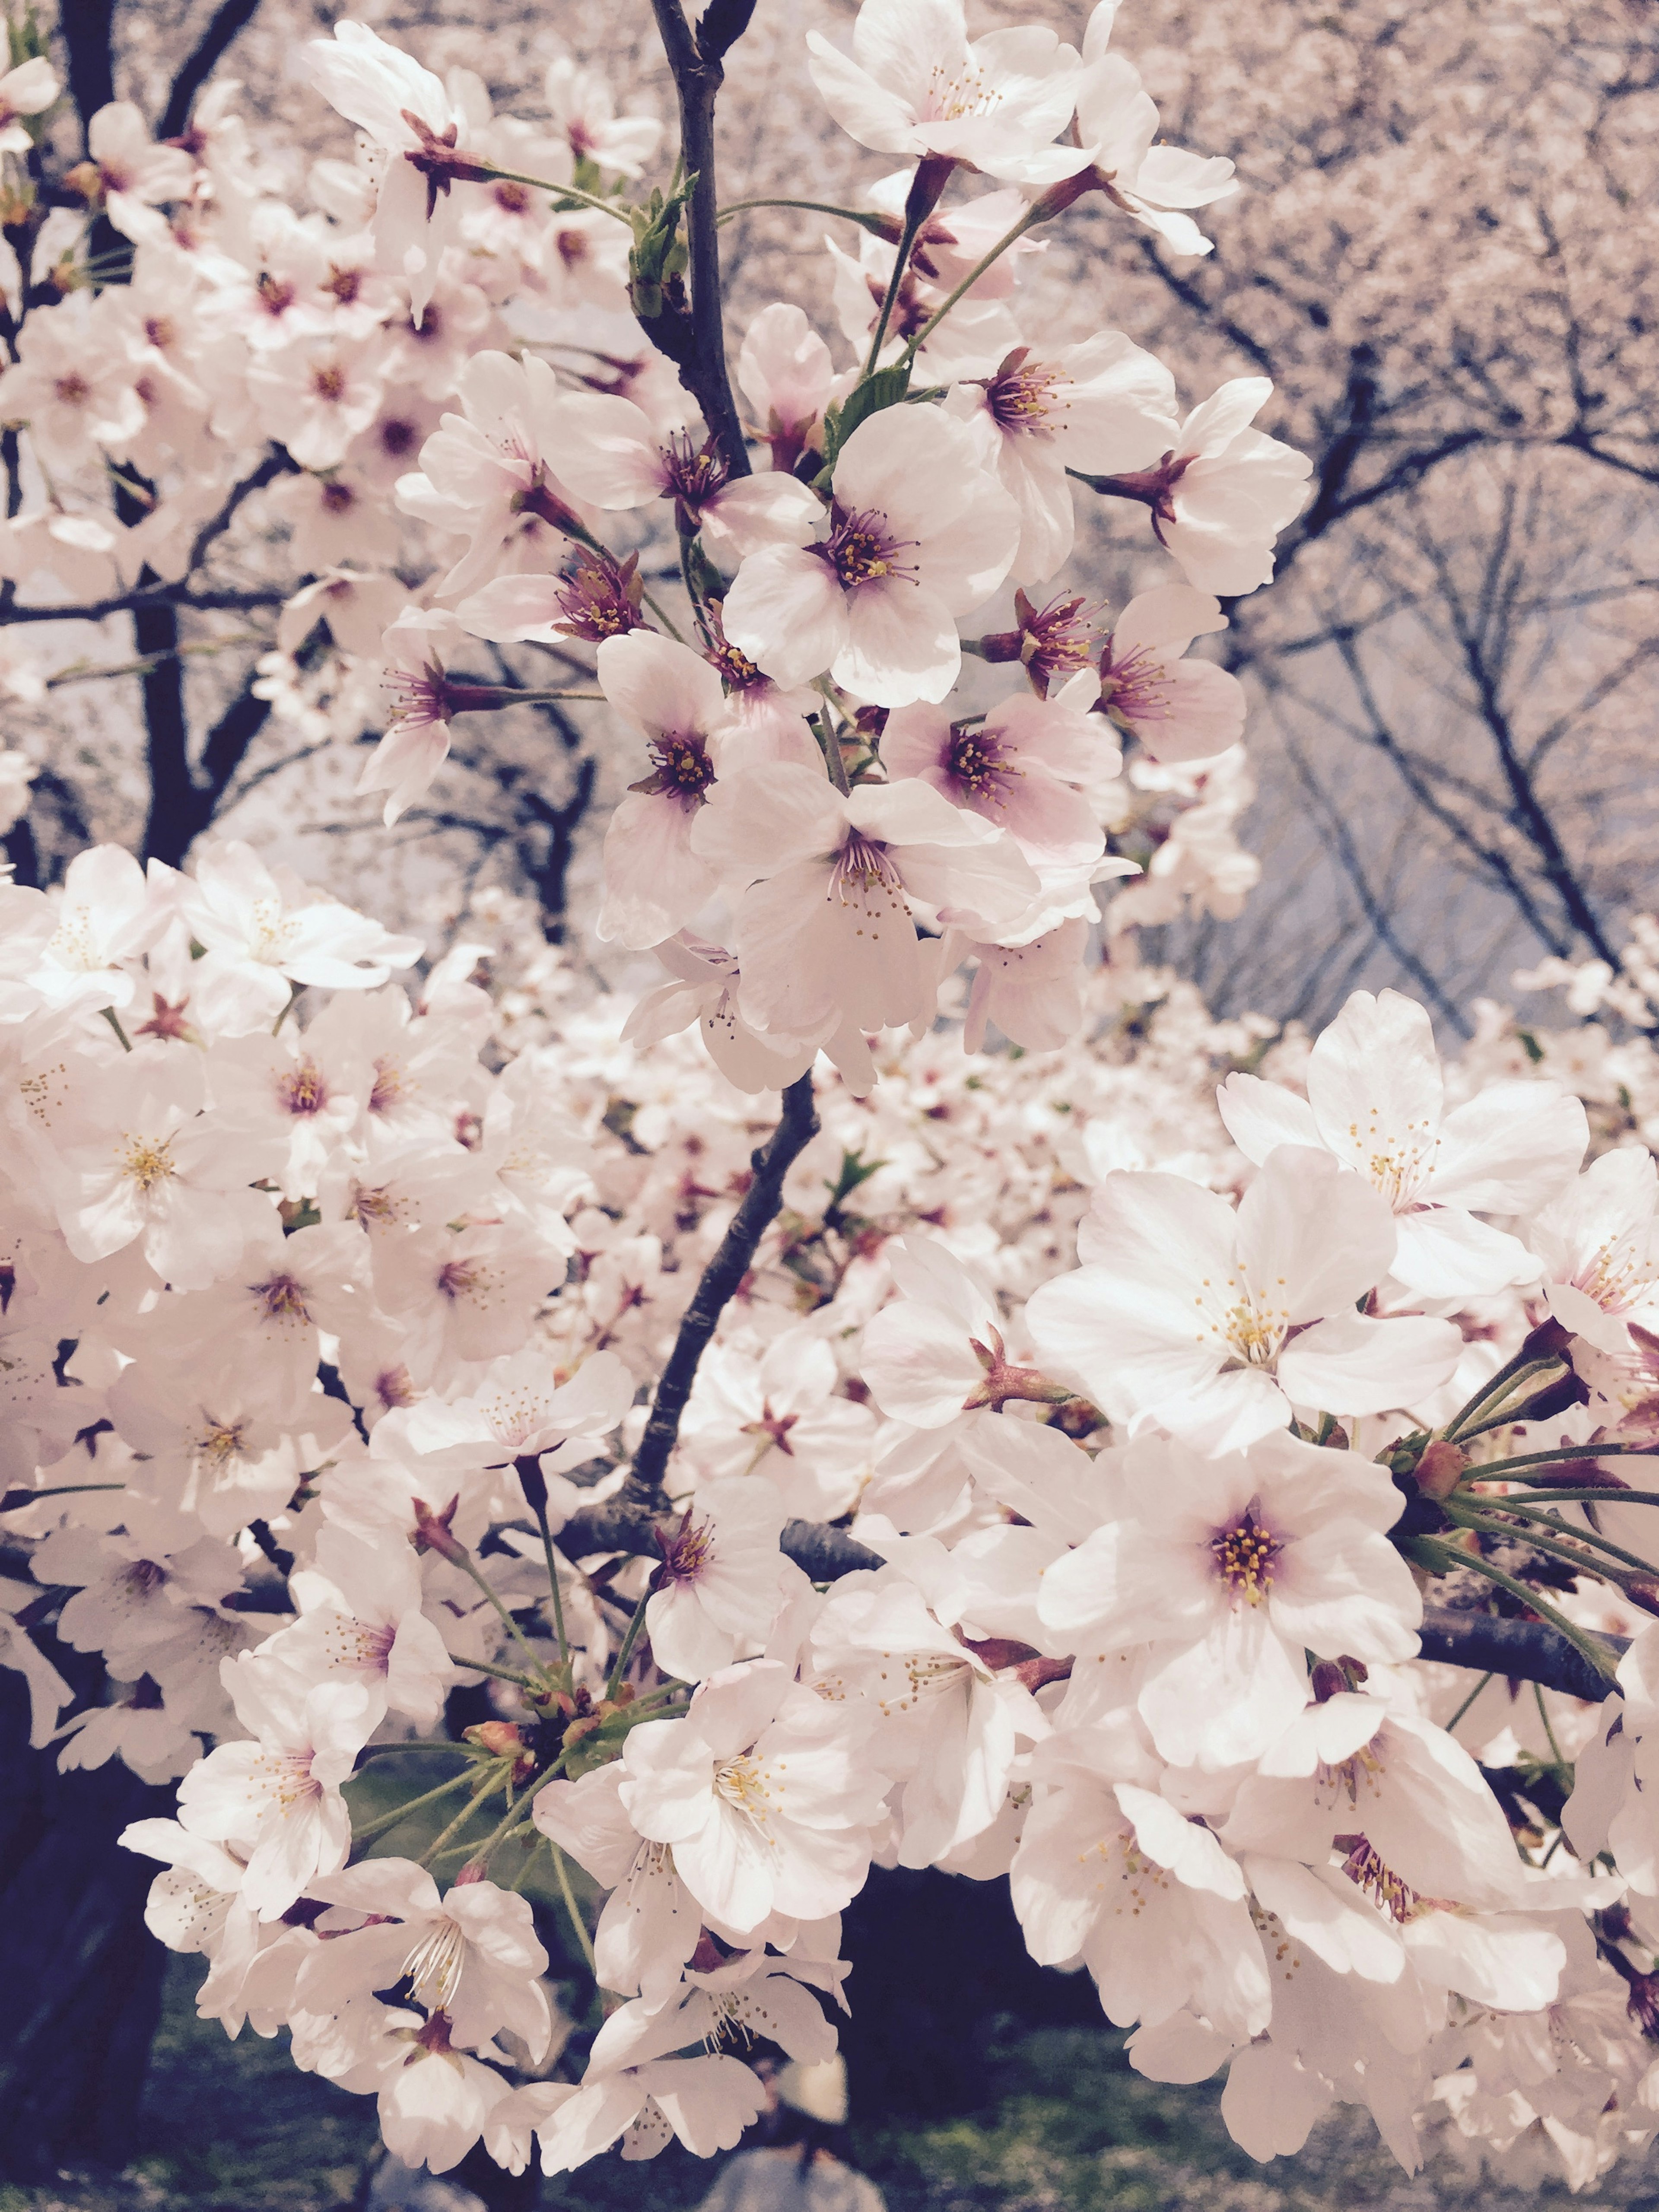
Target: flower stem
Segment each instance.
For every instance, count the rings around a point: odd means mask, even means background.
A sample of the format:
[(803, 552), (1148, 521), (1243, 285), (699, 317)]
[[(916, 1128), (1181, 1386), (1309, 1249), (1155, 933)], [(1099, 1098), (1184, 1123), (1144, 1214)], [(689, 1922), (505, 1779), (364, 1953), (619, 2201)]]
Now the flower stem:
[(607, 214), (632, 228), (630, 213), (615, 202), (588, 192), (571, 184), (561, 184), (502, 168), (480, 160), (478, 166), (488, 167), (492, 177), (504, 182), (514, 182), (548, 192), (556, 199), (577, 202)]
[(565, 1857), (558, 1845), (549, 1838), (549, 1844), (562, 1899), (590, 1972), (595, 1969), (595, 1957), (592, 1940), (574, 1898)]
[(910, 362), (940, 323), (980, 278), (1038, 219), (1034, 204), (987, 252), (907, 344), (901, 360)]
[(460, 1785), (473, 1778), (475, 1769), (470, 1765), (442, 1784), (361, 1827), (354, 1826), (352, 1844), (367, 1844), (398, 1825), (414, 1813), (436, 1802)]
[(641, 1594), (626, 1632), (607, 1682), (605, 1695), (608, 1699), (615, 1698), (644, 1622), (647, 1607), (651, 1592), (648, 1587)]
[(479, 1672), (511, 1683), (538, 1694), (541, 1686), (526, 1676), (494, 1663), (463, 1657), (453, 1653), (446, 1653), (453, 1663), (460, 1668)]
[(1527, 1542), (1557, 1557), (1582, 1563), (1590, 1572), (1610, 1573), (1577, 1551), (1534, 1534), (1531, 1528), (1512, 1529), (1493, 1516), (1497, 1512), (1508, 1513), (1526, 1522), (1541, 1525), (1558, 1536), (1571, 1536), (1575, 1543), (1592, 1547), (1622, 1562), (1635, 1574), (1650, 1577), (1659, 1577), (1659, 1568), (1610, 1541), (1597, 1532), (1572, 1529), (1554, 1518), (1531, 1507), (1501, 1500), (1491, 1500), (1486, 1512), (1456, 1509), (1450, 1499), (1445, 1503), (1449, 1517), (1460, 1525)]
[(820, 213), (847, 219), (875, 235), (885, 238), (890, 235), (890, 219), (868, 211), (856, 210), (832, 204), (798, 198), (763, 197), (731, 204), (720, 210), (716, 220), (721, 226), (744, 212), (767, 208), (786, 208)]
[(1451, 1734), (1494, 1678), (1494, 1672), (1487, 1671), (1481, 1678), (1474, 1689), (1462, 1702), (1455, 1713), (1444, 1725), (1446, 1733)]
[(488, 1600), (518, 1645), (538, 1680), (545, 1687), (548, 1679), (546, 1672), (536, 1657), (510, 1611), (467, 1553), (461, 1552), (456, 1560)]

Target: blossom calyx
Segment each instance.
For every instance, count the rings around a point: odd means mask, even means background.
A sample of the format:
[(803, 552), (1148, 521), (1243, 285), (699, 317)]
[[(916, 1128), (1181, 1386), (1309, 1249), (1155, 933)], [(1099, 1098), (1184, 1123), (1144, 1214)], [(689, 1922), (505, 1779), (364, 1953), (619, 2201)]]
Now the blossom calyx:
[(452, 1534), (451, 1525), (459, 1504), (459, 1492), (444, 1507), (435, 1512), (420, 1498), (412, 1501), (416, 1526), (410, 1540), (416, 1553), (435, 1552), (452, 1565), (464, 1565), (469, 1558), (465, 1548)]
[(1007, 1401), (1016, 1399), (1058, 1407), (1075, 1395), (1069, 1387), (1049, 1381), (1036, 1369), (1018, 1367), (1006, 1361), (1005, 1340), (995, 1328), (988, 1328), (990, 1346), (974, 1337), (968, 1340), (984, 1371), (983, 1379), (971, 1389), (963, 1401), (963, 1411), (986, 1407), (999, 1411)]

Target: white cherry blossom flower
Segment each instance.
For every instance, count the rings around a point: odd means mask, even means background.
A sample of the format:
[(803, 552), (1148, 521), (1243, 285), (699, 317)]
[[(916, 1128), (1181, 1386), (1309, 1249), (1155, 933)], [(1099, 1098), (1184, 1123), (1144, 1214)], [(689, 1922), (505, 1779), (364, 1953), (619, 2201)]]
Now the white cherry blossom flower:
[(1044, 1365), (1077, 1381), (1099, 1403), (1122, 1403), (1212, 1455), (1239, 1450), (1288, 1423), (1291, 1405), (1353, 1416), (1415, 1401), (1449, 1378), (1462, 1340), (1451, 1323), (1420, 1317), (1376, 1318), (1353, 1310), (1388, 1275), (1395, 1253), (1394, 1224), (1382, 1198), (1313, 1147), (1280, 1144), (1270, 1153), (1237, 1212), (1224, 1200), (1177, 1176), (1152, 1173), (1114, 1173), (1099, 1184), (1079, 1236), (1080, 1270), (1042, 1285), (1027, 1306), (1028, 1324)]

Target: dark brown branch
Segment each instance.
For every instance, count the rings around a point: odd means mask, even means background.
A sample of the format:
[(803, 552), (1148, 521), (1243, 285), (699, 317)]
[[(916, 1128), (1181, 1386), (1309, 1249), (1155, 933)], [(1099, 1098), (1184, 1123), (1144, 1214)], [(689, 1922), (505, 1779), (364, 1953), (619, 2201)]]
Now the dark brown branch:
[(653, 0), (653, 12), (675, 82), (679, 108), (682, 159), (685, 173), (696, 178), (688, 212), (690, 288), (689, 347), (679, 362), (682, 384), (695, 396), (732, 476), (746, 476), (751, 470), (726, 360), (720, 257), (714, 131), (715, 103), (723, 82), (723, 58), (747, 27), (756, 0), (714, 0), (693, 33), (679, 0)]
[[(650, 1511), (616, 1500), (577, 1512), (554, 1535), (558, 1548), (568, 1559), (578, 1560), (600, 1553), (620, 1552), (654, 1558), (659, 1556), (654, 1529), (657, 1524)], [(780, 1548), (817, 1583), (830, 1582), (854, 1571), (879, 1568), (882, 1558), (837, 1527), (796, 1519), (785, 1523)]]
[(674, 1346), (659, 1382), (649, 1420), (635, 1457), (629, 1488), (647, 1508), (660, 1502), (667, 1464), (702, 1353), (714, 1334), (720, 1313), (740, 1286), (751, 1265), (762, 1236), (780, 1211), (786, 1175), (819, 1128), (810, 1071), (784, 1090), (781, 1118), (766, 1143), (751, 1155), (752, 1180), (681, 1322)]
[[(1609, 1692), (1610, 1685), (1560, 1632), (1544, 1622), (1508, 1619), (1481, 1613), (1434, 1607), (1425, 1609), (1420, 1638), (1422, 1658), (1524, 1680), (1599, 1705)], [(1595, 1634), (1594, 1640), (1616, 1656), (1628, 1648), (1629, 1638)]]
[(76, 621), (100, 622), (113, 615), (135, 612), (143, 609), (168, 607), (197, 611), (246, 611), (283, 605), (292, 594), (291, 589), (253, 589), (191, 592), (184, 583), (142, 586), (101, 601), (40, 606), (9, 606), (0, 625)]
[(172, 83), (166, 107), (154, 135), (159, 139), (175, 138), (185, 132), (195, 96), (227, 51), (258, 9), (259, 0), (222, 0), (197, 46), (182, 64)]

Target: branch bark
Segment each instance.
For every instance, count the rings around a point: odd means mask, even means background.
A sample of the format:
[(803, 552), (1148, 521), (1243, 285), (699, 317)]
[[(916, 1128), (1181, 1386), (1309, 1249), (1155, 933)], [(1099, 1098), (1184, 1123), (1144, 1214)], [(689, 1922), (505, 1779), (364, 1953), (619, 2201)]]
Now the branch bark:
[(653, 0), (653, 12), (676, 86), (679, 111), (682, 157), (685, 173), (696, 179), (689, 210), (688, 236), (690, 261), (690, 356), (679, 362), (682, 382), (696, 399), (732, 477), (750, 473), (747, 450), (726, 366), (720, 261), (714, 129), (715, 102), (724, 81), (723, 57), (749, 26), (756, 0), (714, 0), (692, 32), (680, 0)]
[(628, 1492), (647, 1510), (660, 1510), (663, 1480), (702, 1355), (712, 1338), (720, 1312), (742, 1285), (763, 1233), (781, 1209), (785, 1176), (819, 1128), (810, 1071), (783, 1091), (781, 1115), (769, 1139), (751, 1157), (753, 1179), (682, 1321), (672, 1353), (659, 1379), (649, 1420), (635, 1460)]
[(173, 138), (185, 132), (195, 96), (230, 46), (258, 10), (260, 0), (222, 0), (197, 46), (182, 64), (172, 83), (166, 107), (154, 135), (159, 139)]
[[(1425, 1608), (1420, 1638), (1422, 1658), (1528, 1681), (1599, 1705), (1608, 1693), (1608, 1684), (1560, 1632), (1547, 1624), (1440, 1607)], [(1598, 1634), (1595, 1640), (1619, 1656), (1628, 1647), (1629, 1638)]]

